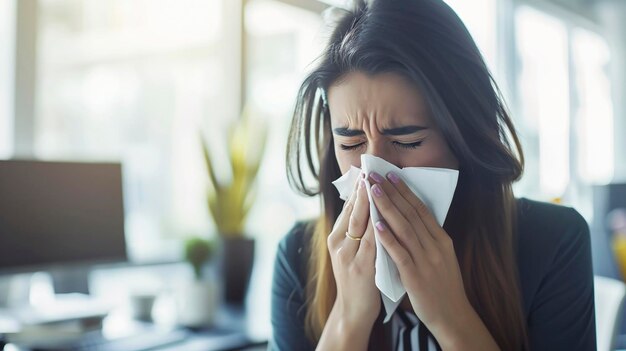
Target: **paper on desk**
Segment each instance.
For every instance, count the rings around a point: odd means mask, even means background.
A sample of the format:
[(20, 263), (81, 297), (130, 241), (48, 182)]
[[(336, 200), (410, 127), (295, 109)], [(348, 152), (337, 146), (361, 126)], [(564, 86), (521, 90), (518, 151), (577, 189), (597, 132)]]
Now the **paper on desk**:
[[(443, 225), (454, 194), (458, 178), (458, 171), (450, 169), (425, 167), (406, 167), (401, 169), (379, 157), (363, 154), (361, 158), (362, 169), (352, 166), (349, 171), (333, 182), (339, 193), (341, 199), (345, 200), (349, 198), (354, 188), (354, 184), (362, 172), (368, 175), (372, 172), (376, 172), (384, 177), (392, 171), (399, 175), (409, 187), (427, 206), (431, 211), (440, 225)], [(375, 283), (381, 292), (386, 313), (384, 322), (388, 321), (401, 301), (406, 291), (401, 282), (398, 270), (395, 264), (378, 239), (378, 233), (374, 225), (376, 248), (377, 253), (375, 263)], [(373, 224), (382, 219), (374, 204), (369, 182), (366, 177), (367, 191), (370, 207), (370, 218)]]

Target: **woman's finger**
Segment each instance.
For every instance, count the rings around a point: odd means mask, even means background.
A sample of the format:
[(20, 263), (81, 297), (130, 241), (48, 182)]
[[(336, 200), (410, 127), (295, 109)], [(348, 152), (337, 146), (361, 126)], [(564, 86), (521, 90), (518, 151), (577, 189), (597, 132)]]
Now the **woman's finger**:
[(408, 186), (397, 174), (390, 172), (387, 176), (390, 182), (398, 191), (415, 209), (421, 221), (435, 241), (446, 241), (450, 238), (441, 227), (432, 213), (425, 203), (417, 196), (413, 192)]
[(343, 248), (344, 253), (351, 259), (353, 258), (357, 251), (361, 242), (369, 221), (369, 202), (363, 179), (359, 179), (359, 184), (356, 191), (357, 195), (356, 196), (354, 207), (350, 216), (347, 233), (344, 233)]
[[(388, 181), (383, 182), (384, 188), (389, 196), (393, 201), (402, 202), (394, 199), (402, 197), (405, 203), (408, 202), (414, 213), (411, 222), (419, 239), (425, 250), (425, 255), (432, 264), (439, 265), (447, 257), (455, 256), (446, 248), (451, 242), (450, 238), (436, 221), (426, 206), (401, 179), (397, 174), (390, 172), (387, 176)], [(437, 238), (443, 233), (444, 238)], [(427, 226), (424, 219), (431, 224)], [(420, 268), (425, 268), (420, 263)]]
[(437, 220), (426, 204), (410, 190), (407, 184), (394, 174), (390, 180), (393, 185), (403, 193), (405, 188), (408, 192), (406, 198), (413, 206), (417, 211), (417, 213), (429, 232), (436, 241), (446, 243), (450, 242), (450, 237), (437, 221)]
[[(388, 196), (390, 200), (410, 224), (413, 230), (414, 237), (422, 246), (427, 251), (434, 249), (434, 240), (421, 220), (416, 210), (409, 201), (405, 198), (406, 195), (401, 193), (392, 183), (376, 173), (372, 173), (371, 178), (382, 187), (383, 192)], [(406, 238), (411, 241), (406, 244), (412, 244), (412, 238)]]
[[(373, 196), (375, 205), (385, 222), (401, 243), (406, 247), (411, 248), (410, 252), (412, 257), (418, 257), (422, 256), (424, 248), (417, 238), (417, 237), (410, 223), (402, 214), (383, 189), (381, 183), (374, 183), (371, 188), (371, 192)], [(369, 176), (375, 182), (377, 181), (376, 176)], [(384, 177), (382, 182), (385, 182)]]
[(363, 236), (356, 254), (355, 260), (357, 264), (362, 265), (369, 265), (373, 266), (375, 262), (376, 251), (374, 233), (374, 228), (371, 220), (368, 219), (367, 223), (367, 227)]
[(329, 250), (334, 253), (340, 246), (345, 236), (345, 233), (348, 229), (348, 225), (350, 216), (353, 210), (354, 204), (356, 198), (357, 192), (356, 190), (359, 183), (359, 181), (354, 183), (354, 188), (352, 192), (350, 197), (345, 202), (342, 210), (334, 224), (332, 229), (327, 238), (327, 245)]
[(382, 222), (377, 222), (376, 227), (378, 230), (378, 238), (385, 249), (397, 266), (399, 271), (402, 275), (415, 264), (413, 258), (403, 244), (398, 240), (394, 234), (386, 224)]

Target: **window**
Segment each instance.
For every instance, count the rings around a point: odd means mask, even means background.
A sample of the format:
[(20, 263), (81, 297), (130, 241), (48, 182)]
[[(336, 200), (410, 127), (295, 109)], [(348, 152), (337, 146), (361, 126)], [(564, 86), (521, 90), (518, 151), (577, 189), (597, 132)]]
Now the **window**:
[(593, 30), (594, 25), (567, 12), (555, 11), (544, 12), (526, 5), (516, 7), (517, 84), (519, 103), (517, 123), (526, 157), (527, 165), (523, 179), (516, 187), (518, 195), (529, 196), (544, 200), (562, 198), (567, 205), (576, 207), (589, 221), (593, 217), (591, 184), (608, 183), (614, 176), (614, 158), (613, 105), (608, 71), (610, 60), (610, 52), (606, 40)]
[[(245, 25), (247, 37), (246, 95), (247, 104), (253, 111), (266, 119), (271, 126), (265, 156), (259, 175), (259, 179), (263, 185), (259, 195), (259, 201), (265, 205), (256, 213), (258, 220), (252, 222), (265, 228), (275, 226), (281, 229), (274, 234), (283, 236), (296, 219), (316, 216), (319, 212), (318, 198), (305, 201), (288, 186), (285, 171), (285, 150), (289, 128), (291, 124), (298, 89), (303, 80), (307, 70), (323, 49), (322, 24), (320, 14), (273, 0), (252, 0), (247, 3), (245, 11)], [(282, 213), (281, 219), (271, 213)]]
[(570, 147), (569, 138), (570, 107), (569, 92), (568, 36), (566, 26), (561, 20), (526, 6), (522, 6), (517, 9), (515, 18), (517, 26), (516, 39), (519, 59), (518, 74), (518, 82), (521, 118), (516, 118), (523, 147), (528, 160), (523, 180), (520, 184), (523, 193), (538, 198), (549, 199), (563, 196), (570, 179), (569, 154)]
[(195, 232), (205, 232), (210, 222), (205, 199), (206, 176), (198, 136), (200, 126), (220, 126), (226, 121), (238, 117), (239, 109), (237, 79), (232, 79), (240, 74), (237, 53), (230, 51), (233, 43), (240, 43), (229, 28), (230, 1), (218, 0), (84, 0), (43, 0), (39, 2), (37, 101), (35, 125), (35, 156), (45, 159), (98, 160), (122, 160), (125, 177), (127, 240), (132, 259), (149, 259), (156, 255), (162, 258), (170, 247), (174, 256), (178, 255), (178, 246), (159, 239), (171, 238)]
[(465, 24), (480, 50), (487, 65), (492, 73), (496, 73), (498, 69), (497, 36), (497, 19), (498, 21), (496, 0), (474, 0), (470, 1), (464, 0), (444, 0), (457, 14)]
[[(246, 48), (246, 102), (250, 112), (261, 118), (265, 118), (270, 125), (267, 145), (258, 178), (259, 183), (257, 203), (264, 205), (254, 207), (250, 214), (249, 228), (251, 234), (258, 236), (257, 244), (254, 279), (264, 283), (252, 285), (258, 287), (271, 287), (274, 258), (278, 242), (288, 231), (296, 220), (311, 218), (319, 214), (319, 198), (305, 198), (295, 193), (288, 185), (285, 170), (285, 149), (298, 89), (308, 68), (321, 51), (324, 43), (321, 35), (322, 23), (320, 13), (292, 6), (276, 0), (248, 0), (245, 10)], [(250, 304), (253, 309), (251, 315), (270, 315), (270, 290), (260, 288), (249, 293), (257, 301), (267, 302)], [(262, 334), (271, 332), (267, 323), (250, 323), (251, 332)]]
[(576, 133), (578, 160), (577, 170), (582, 180), (588, 183), (608, 183), (613, 177), (614, 144), (613, 131), (613, 114), (610, 82), (608, 74), (608, 68), (610, 57), (608, 45), (602, 37), (590, 31), (580, 28), (575, 28), (572, 34), (572, 55), (575, 81), (576, 105), (576, 118), (577, 123)]

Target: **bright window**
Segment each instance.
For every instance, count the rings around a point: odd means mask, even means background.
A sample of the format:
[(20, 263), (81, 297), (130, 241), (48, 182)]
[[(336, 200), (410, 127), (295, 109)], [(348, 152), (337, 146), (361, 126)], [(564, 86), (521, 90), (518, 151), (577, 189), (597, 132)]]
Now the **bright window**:
[(226, 2), (222, 0), (87, 0), (43, 0), (39, 2), (37, 101), (35, 133), (35, 155), (45, 159), (122, 160), (125, 175), (126, 231), (131, 257), (139, 259), (165, 256), (169, 247), (175, 256), (179, 247), (158, 239), (171, 238), (194, 233), (204, 233), (211, 224), (206, 206), (206, 176), (197, 135), (200, 126), (221, 126), (224, 121), (238, 117), (238, 96), (231, 93), (231, 77), (239, 74), (239, 67), (229, 66), (237, 60), (228, 49), (240, 40), (226, 30)]
[(613, 114), (610, 81), (608, 74), (608, 68), (610, 57), (609, 49), (605, 40), (595, 33), (582, 29), (574, 29), (572, 37), (572, 54), (577, 100), (576, 120), (578, 121), (577, 132), (578, 171), (582, 180), (591, 183), (608, 183), (613, 177), (614, 143), (613, 124)]
[[(254, 208), (250, 215), (249, 227), (252, 234), (257, 234), (257, 244), (254, 279), (258, 279), (257, 290), (249, 292), (249, 296), (254, 296), (255, 303), (249, 304), (253, 309), (250, 315), (270, 315), (270, 290), (273, 267), (278, 241), (286, 234), (296, 220), (312, 218), (319, 214), (319, 198), (305, 198), (297, 194), (288, 186), (285, 169), (285, 149), (298, 89), (303, 80), (308, 67), (322, 50), (323, 39), (321, 35), (322, 22), (319, 14), (273, 0), (249, 0), (245, 9), (245, 23), (247, 43), (246, 68), (246, 99), (251, 112), (258, 117), (265, 118), (270, 125), (264, 160), (259, 172), (259, 188), (257, 204), (263, 204)], [(250, 327), (252, 332), (263, 334), (271, 332), (268, 324), (251, 323)]]
[(524, 193), (538, 198), (547, 199), (563, 196), (570, 178), (569, 158), (570, 154), (570, 113), (568, 59), (568, 38), (566, 26), (561, 20), (526, 6), (520, 6), (516, 12), (516, 36), (519, 59), (518, 79), (521, 119), (517, 118), (520, 134), (527, 159), (527, 165), (522, 185)]
[(496, 0), (445, 0), (446, 3), (456, 12), (470, 32), (473, 38), (476, 42), (490, 70), (495, 74), (498, 68), (497, 55), (497, 7)]
[[(247, 102), (253, 112), (267, 119), (271, 126), (264, 160), (259, 175), (259, 179), (263, 185), (259, 194), (259, 202), (264, 203), (263, 208), (253, 213), (258, 220), (251, 222), (266, 229), (264, 235), (276, 234), (283, 236), (296, 219), (312, 217), (319, 213), (319, 199), (311, 199), (305, 202), (303, 197), (296, 194), (287, 184), (285, 168), (285, 150), (290, 125), (292, 121), (297, 92), (308, 68), (323, 50), (322, 24), (321, 15), (274, 0), (252, 0), (247, 3), (245, 13), (245, 24), (247, 36), (247, 78), (246, 82)], [(271, 214), (281, 213), (280, 218)]]

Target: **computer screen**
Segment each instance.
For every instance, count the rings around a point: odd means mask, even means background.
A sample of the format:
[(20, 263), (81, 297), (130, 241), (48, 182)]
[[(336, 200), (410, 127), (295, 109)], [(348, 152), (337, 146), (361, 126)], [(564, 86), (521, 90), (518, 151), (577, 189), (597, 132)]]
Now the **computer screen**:
[(117, 163), (94, 163), (5, 160), (0, 162), (0, 271), (24, 271), (52, 266), (81, 265), (87, 263), (114, 262), (127, 261), (127, 256), (124, 232), (124, 215), (121, 165)]

